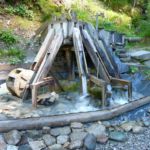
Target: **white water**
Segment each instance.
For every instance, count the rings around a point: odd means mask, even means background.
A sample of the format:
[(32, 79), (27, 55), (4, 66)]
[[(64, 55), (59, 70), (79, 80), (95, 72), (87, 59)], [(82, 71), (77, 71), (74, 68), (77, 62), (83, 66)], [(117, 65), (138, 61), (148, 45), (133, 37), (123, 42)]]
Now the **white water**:
[(82, 93), (83, 97), (86, 97), (88, 94), (87, 84), (87, 80), (86, 76), (83, 75), (81, 79), (82, 81)]

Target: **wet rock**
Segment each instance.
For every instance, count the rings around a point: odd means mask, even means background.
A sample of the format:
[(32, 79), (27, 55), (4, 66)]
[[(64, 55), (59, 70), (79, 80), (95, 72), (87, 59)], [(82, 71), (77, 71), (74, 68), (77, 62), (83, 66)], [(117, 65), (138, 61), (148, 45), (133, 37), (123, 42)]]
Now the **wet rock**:
[(63, 150), (63, 146), (62, 148), (61, 144), (55, 144), (51, 146), (49, 146), (49, 149), (51, 150)]
[(67, 135), (71, 133), (71, 131), (70, 127), (58, 127), (60, 128), (55, 128), (51, 129), (50, 133), (52, 134), (50, 135), (56, 136), (63, 135)]
[(85, 137), (84, 142), (84, 146), (86, 149), (87, 150), (95, 150), (96, 146), (96, 138), (93, 134), (89, 134)]
[(2, 135), (0, 135), (0, 150), (6, 150), (7, 145), (6, 144)]
[(106, 135), (106, 129), (104, 125), (100, 124), (92, 124), (91, 126), (86, 129), (88, 133), (95, 134), (93, 135), (97, 138), (103, 136), (101, 135)]
[(69, 148), (70, 150), (79, 149), (83, 146), (83, 141), (77, 140), (72, 142), (71, 141)]
[(57, 137), (57, 142), (58, 144), (62, 144), (62, 145), (66, 143), (67, 141), (68, 143), (69, 137), (70, 136), (65, 135), (61, 135)]
[(20, 139), (21, 141), (21, 136), (19, 132), (17, 130), (13, 130), (7, 133), (4, 133), (4, 137), (7, 143), (11, 145), (17, 145), (15, 144), (19, 143)]
[(109, 137), (109, 139), (120, 142), (125, 142), (127, 140), (127, 136), (124, 132), (114, 131), (112, 132), (110, 132)]
[(72, 133), (71, 133), (70, 137), (71, 141), (81, 140), (81, 141), (86, 137), (87, 133), (85, 132), (74, 132)]
[(141, 126), (134, 126), (132, 130), (133, 132), (134, 133), (139, 134), (144, 132), (144, 128)]
[(71, 128), (76, 129), (81, 129), (83, 126), (83, 124), (79, 122), (72, 122), (71, 124)]
[(42, 140), (38, 141), (30, 141), (29, 144), (32, 149), (33, 150), (41, 150), (46, 147), (46, 146)]
[(23, 145), (22, 145), (17, 149), (20, 150), (32, 150), (30, 146), (27, 144)]
[(50, 133), (50, 129), (52, 128), (46, 126), (42, 128), (42, 133), (45, 134), (49, 134)]
[(131, 57), (136, 59), (143, 60), (150, 60), (150, 52), (148, 51), (140, 50), (142, 51), (138, 51), (132, 52), (130, 54)]
[(13, 145), (7, 145), (7, 150), (18, 150), (18, 147)]
[(43, 139), (46, 145), (49, 146), (50, 146), (56, 143), (56, 139), (52, 136), (48, 134), (47, 134), (43, 136)]

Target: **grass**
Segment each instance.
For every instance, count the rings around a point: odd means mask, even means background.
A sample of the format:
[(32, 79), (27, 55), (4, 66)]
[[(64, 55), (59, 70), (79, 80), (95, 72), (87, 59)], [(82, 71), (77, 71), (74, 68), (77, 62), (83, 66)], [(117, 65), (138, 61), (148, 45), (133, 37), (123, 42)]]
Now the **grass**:
[(22, 50), (14, 48), (11, 48), (6, 50), (0, 49), (0, 60), (2, 61), (9, 62), (11, 64), (18, 64), (22, 62), (23, 62), (23, 61), (25, 57), (25, 52)]

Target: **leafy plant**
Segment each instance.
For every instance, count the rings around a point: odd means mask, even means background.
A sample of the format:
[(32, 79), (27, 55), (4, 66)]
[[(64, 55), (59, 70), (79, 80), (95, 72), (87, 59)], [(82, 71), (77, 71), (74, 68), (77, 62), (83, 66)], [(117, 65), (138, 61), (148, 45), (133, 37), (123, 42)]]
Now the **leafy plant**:
[(1, 40), (7, 44), (10, 45), (17, 43), (18, 39), (10, 30), (1, 30), (0, 33), (0, 40)]
[(139, 71), (138, 68), (139, 67), (131, 66), (130, 69), (130, 73), (134, 73), (133, 74)]
[(28, 7), (27, 6), (23, 4), (20, 4), (16, 6), (15, 7), (11, 6), (6, 7), (5, 10), (7, 13), (11, 14), (15, 14), (22, 17), (25, 17), (32, 20), (34, 17), (33, 11), (28, 9)]

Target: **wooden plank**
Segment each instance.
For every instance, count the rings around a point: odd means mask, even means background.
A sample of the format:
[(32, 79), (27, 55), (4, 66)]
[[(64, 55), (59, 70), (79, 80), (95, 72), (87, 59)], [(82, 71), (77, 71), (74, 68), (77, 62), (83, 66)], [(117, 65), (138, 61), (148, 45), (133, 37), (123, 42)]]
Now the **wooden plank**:
[(32, 70), (37, 71), (41, 63), (42, 62), (47, 51), (49, 46), (51, 43), (54, 37), (54, 29), (50, 29), (47, 34), (43, 43), (42, 44), (42, 45), (38, 53), (35, 58), (33, 63), (31, 67)]

